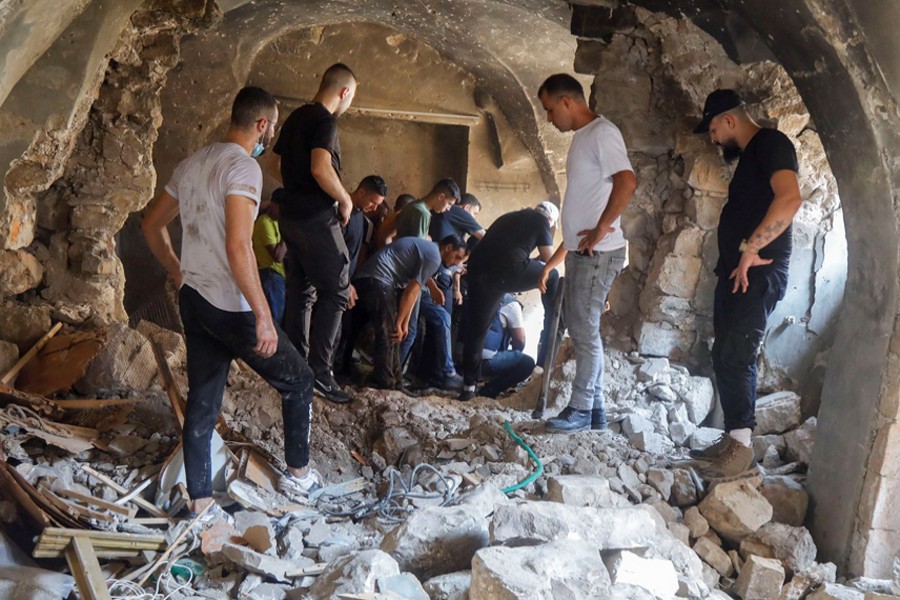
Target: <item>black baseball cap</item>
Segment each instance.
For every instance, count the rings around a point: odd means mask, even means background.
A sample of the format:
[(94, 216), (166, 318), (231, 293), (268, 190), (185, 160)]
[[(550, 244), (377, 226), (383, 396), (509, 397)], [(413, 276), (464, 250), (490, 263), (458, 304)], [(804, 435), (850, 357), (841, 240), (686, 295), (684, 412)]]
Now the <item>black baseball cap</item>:
[(735, 91), (730, 89), (717, 89), (708, 95), (705, 102), (703, 112), (703, 117), (700, 123), (693, 130), (694, 133), (707, 133), (709, 130), (710, 121), (715, 117), (729, 110), (744, 105), (743, 101)]

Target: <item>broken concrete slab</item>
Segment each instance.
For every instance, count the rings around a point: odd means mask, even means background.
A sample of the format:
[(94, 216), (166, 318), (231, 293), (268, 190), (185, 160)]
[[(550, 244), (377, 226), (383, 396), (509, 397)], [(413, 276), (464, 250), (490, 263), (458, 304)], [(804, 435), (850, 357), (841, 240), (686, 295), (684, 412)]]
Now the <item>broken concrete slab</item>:
[(780, 523), (773, 522), (762, 526), (759, 530), (742, 540), (740, 544), (740, 554), (746, 560), (748, 556), (755, 555), (780, 560), (791, 573), (801, 572), (813, 566), (817, 551), (816, 546), (809, 531), (802, 527), (793, 527)]
[[(422, 579), (465, 569), (470, 565), (472, 557), (477, 550), (490, 544), (488, 522), (484, 517), (484, 510), (476, 504), (446, 507), (427, 507), (411, 514), (407, 520), (390, 531), (383, 539), (381, 548), (395, 559), (402, 570), (411, 572)], [(505, 507), (499, 507), (495, 515), (500, 513)]]
[(549, 478), (547, 485), (547, 500), (574, 506), (585, 506), (601, 508), (616, 507), (608, 479), (600, 476), (578, 475), (561, 475)]
[(398, 564), (391, 556), (378, 549), (370, 549), (353, 553), (329, 565), (321, 575), (317, 578), (315, 583), (310, 589), (308, 595), (309, 600), (330, 600), (337, 597), (341, 594), (363, 594), (376, 592), (377, 579), (398, 575), (400, 571)]
[(783, 435), (765, 435), (763, 436), (756, 436), (752, 437), (751, 441), (754, 452), (754, 457), (758, 462), (762, 462), (768, 453), (771, 453), (773, 449), (780, 457), (785, 451), (786, 445)]
[(397, 575), (382, 577), (377, 579), (377, 584), (378, 592), (384, 594), (393, 594), (405, 600), (430, 600), (428, 593), (423, 588), (421, 583), (411, 573), (402, 573)]
[(773, 508), (755, 487), (756, 480), (743, 479), (737, 481), (717, 484), (711, 489), (706, 497), (698, 506), (701, 513), (716, 532), (724, 538), (734, 543), (738, 543), (747, 536), (755, 532), (772, 519)]
[(423, 587), (428, 594), (431, 600), (468, 600), (472, 576), (471, 571), (466, 570), (438, 576), (429, 579), (423, 583)]
[(673, 448), (673, 442), (664, 436), (653, 432), (641, 431), (628, 436), (629, 443), (635, 448), (643, 452), (654, 455), (662, 455), (669, 451)]
[(285, 574), (293, 568), (293, 563), (271, 556), (257, 552), (250, 548), (226, 542), (222, 546), (222, 551), (227, 559), (251, 572), (283, 582), (289, 581)]
[(563, 539), (585, 541), (598, 550), (611, 550), (645, 548), (651, 545), (655, 536), (654, 522), (649, 513), (640, 508), (629, 509), (577, 507), (551, 502), (526, 502), (520, 505), (500, 507), (495, 514), (490, 527), (491, 544), (502, 544), (511, 546), (532, 545)]
[(678, 578), (673, 564), (668, 560), (648, 558), (644, 558), (630, 551), (617, 551), (605, 557), (604, 561), (613, 584), (618, 585), (623, 584), (636, 586), (646, 590), (655, 597), (666, 598), (671, 598), (675, 596), (679, 587)]
[(730, 557), (722, 548), (718, 546), (707, 537), (700, 537), (694, 545), (693, 549), (702, 560), (712, 567), (723, 577), (730, 577), (734, 571), (734, 567)]
[(744, 563), (733, 589), (742, 600), (768, 600), (779, 596), (785, 578), (785, 571), (780, 561), (751, 555)]
[(773, 508), (773, 521), (793, 526), (802, 526), (805, 520), (809, 502), (809, 497), (805, 487), (792, 478), (785, 476), (769, 476), (764, 479), (759, 491), (769, 502)]
[(801, 423), (801, 397), (792, 391), (780, 391), (759, 398), (756, 403), (756, 418), (757, 424), (752, 435), (759, 436), (773, 434), (780, 434), (795, 428)]
[(651, 433), (655, 431), (655, 426), (649, 419), (637, 413), (628, 414), (622, 421), (621, 424), (622, 433), (627, 436), (631, 436), (640, 433)]
[(669, 369), (669, 359), (661, 357), (659, 358), (650, 358), (646, 360), (637, 368), (636, 374), (638, 381), (647, 382), (656, 380), (658, 376)]
[(114, 323), (108, 327), (106, 334), (106, 344), (100, 352), (88, 365), (83, 377), (75, 383), (75, 388), (81, 393), (87, 395), (108, 391), (146, 390), (157, 375), (156, 361), (149, 341), (140, 333), (121, 323)]
[(808, 597), (808, 600), (864, 600), (866, 595), (862, 592), (850, 587), (834, 583), (826, 583)]
[(530, 600), (551, 600), (559, 598), (597, 598), (608, 597), (610, 582), (608, 571), (597, 549), (586, 543), (574, 540), (563, 540), (526, 548), (492, 547), (479, 550), (472, 561), (472, 576), (469, 594), (470, 598), (496, 598)]

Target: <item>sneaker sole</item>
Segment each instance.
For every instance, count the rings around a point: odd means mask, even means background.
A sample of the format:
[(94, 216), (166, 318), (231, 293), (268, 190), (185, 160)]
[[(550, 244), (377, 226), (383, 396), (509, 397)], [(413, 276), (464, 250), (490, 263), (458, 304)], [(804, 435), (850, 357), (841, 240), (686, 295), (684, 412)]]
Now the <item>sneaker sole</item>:
[(353, 399), (348, 395), (346, 398), (342, 397), (335, 398), (330, 391), (326, 392), (320, 389), (316, 386), (314, 386), (313, 391), (314, 394), (330, 402), (337, 404), (345, 404), (349, 403)]
[(572, 433), (584, 431), (587, 431), (591, 429), (590, 425), (586, 425), (582, 427), (576, 428), (571, 428), (563, 429), (554, 427), (548, 424), (545, 425), (545, 430), (552, 433)]
[(750, 468), (750, 469), (734, 475), (714, 477), (706, 475), (700, 470), (694, 470), (702, 480), (711, 484), (720, 483), (726, 483), (736, 481), (742, 479), (754, 477), (760, 475), (760, 470), (758, 465)]

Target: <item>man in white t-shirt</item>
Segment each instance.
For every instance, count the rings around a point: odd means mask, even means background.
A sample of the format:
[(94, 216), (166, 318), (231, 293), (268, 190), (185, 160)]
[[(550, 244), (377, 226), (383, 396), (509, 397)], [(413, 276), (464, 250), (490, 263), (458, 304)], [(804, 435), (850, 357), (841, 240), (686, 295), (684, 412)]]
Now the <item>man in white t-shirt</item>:
[(626, 244), (619, 219), (635, 191), (636, 180), (621, 133), (613, 123), (593, 112), (587, 104), (582, 87), (576, 79), (566, 74), (557, 74), (547, 78), (537, 92), (550, 122), (562, 132), (574, 131), (566, 165), (567, 184), (562, 211), (563, 242), (545, 266), (542, 278), (544, 283), (552, 269), (565, 259), (565, 284), (564, 321), (569, 330), (576, 356), (576, 372), (569, 404), (558, 416), (547, 421), (548, 431), (569, 432), (587, 429), (606, 429), (606, 422), (602, 392), (604, 360), (600, 321), (608, 292), (626, 260)]
[[(309, 437), (313, 379), (312, 371), (273, 319), (261, 285), (251, 241), (262, 188), (262, 171), (255, 159), (273, 139), (279, 112), (274, 98), (261, 88), (247, 87), (238, 92), (233, 104), (230, 127), (223, 140), (204, 147), (180, 163), (156, 203), (147, 212), (141, 225), (148, 245), (179, 289), (180, 311), (186, 338), (189, 389), (183, 423), (183, 451), (190, 510), (199, 513), (212, 503), (210, 440), (221, 406), (229, 368), (234, 357), (242, 359), (282, 394), (287, 472), (282, 479), (282, 490), (293, 496), (303, 496), (321, 484), (317, 473), (309, 468)], [(180, 213), (183, 235), (180, 260), (173, 249), (167, 227)], [(221, 509), (215, 506), (209, 514), (222, 516)]]

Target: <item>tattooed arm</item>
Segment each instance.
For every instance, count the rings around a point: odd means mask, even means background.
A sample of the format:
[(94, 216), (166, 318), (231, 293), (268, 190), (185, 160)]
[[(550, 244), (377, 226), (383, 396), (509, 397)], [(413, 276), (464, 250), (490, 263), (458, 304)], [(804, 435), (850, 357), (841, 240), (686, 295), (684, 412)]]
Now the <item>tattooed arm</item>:
[(779, 170), (772, 175), (770, 183), (775, 196), (764, 218), (747, 241), (747, 249), (742, 253), (739, 265), (730, 275), (730, 279), (734, 279), (733, 294), (740, 288), (742, 292), (746, 292), (749, 284), (748, 272), (751, 267), (771, 264), (772, 259), (763, 259), (758, 256), (759, 251), (764, 248), (786, 230), (802, 203), (797, 174), (790, 170)]

